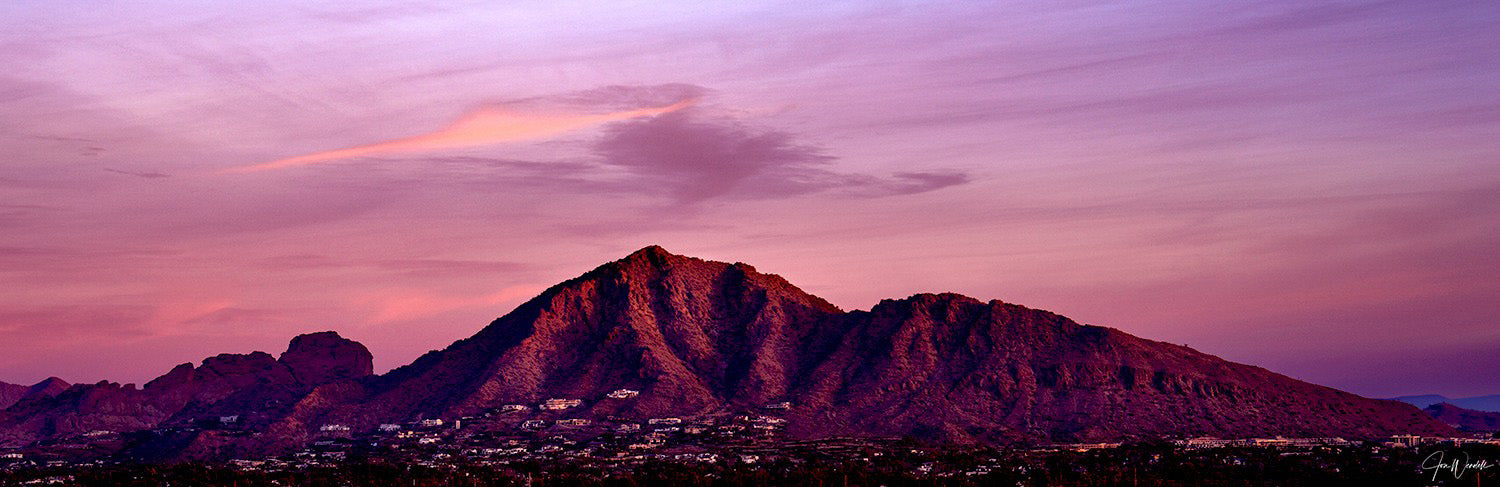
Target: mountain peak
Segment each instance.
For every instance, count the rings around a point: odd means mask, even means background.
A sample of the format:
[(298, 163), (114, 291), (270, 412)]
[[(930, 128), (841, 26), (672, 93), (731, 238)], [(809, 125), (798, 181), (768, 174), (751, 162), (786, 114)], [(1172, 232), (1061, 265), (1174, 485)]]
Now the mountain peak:
[(56, 377), (50, 377), (30, 386), (27, 386), (0, 382), (0, 411), (22, 400), (30, 398), (55, 396), (68, 388), (70, 384)]
[(673, 254), (661, 246), (652, 244), (654, 245), (649, 245), (629, 254), (626, 259), (633, 257), (653, 257), (658, 258), (679, 257), (675, 254)]
[(37, 397), (49, 397), (58, 395), (69, 388), (71, 384), (57, 377), (49, 377), (29, 387), (22, 399)]
[(31, 387), (36, 388), (59, 387), (66, 388), (69, 384), (69, 383), (57, 377), (53, 376), (54, 377), (49, 377), (31, 386)]
[(69, 383), (57, 377), (49, 377), (29, 387), (28, 395), (55, 395), (71, 386)]
[(658, 245), (650, 245), (633, 252), (617, 262), (628, 266), (634, 264), (641, 264), (659, 268), (682, 261), (691, 259), (690, 258), (672, 253)]

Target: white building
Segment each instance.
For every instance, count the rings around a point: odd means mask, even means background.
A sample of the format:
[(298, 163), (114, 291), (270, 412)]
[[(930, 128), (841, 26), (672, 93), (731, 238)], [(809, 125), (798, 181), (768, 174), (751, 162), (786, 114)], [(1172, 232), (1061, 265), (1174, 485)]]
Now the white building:
[(1414, 435), (1393, 435), (1388, 442), (1396, 446), (1405, 447), (1414, 447), (1419, 446), (1422, 442), (1422, 437)]
[(543, 410), (563, 410), (581, 405), (581, 400), (577, 399), (569, 399), (553, 398), (545, 401), (540, 407)]

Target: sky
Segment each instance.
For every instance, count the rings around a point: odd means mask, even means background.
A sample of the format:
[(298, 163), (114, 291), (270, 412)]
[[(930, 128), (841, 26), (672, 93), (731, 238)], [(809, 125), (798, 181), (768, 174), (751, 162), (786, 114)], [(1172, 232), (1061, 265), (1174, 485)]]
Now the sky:
[(544, 288), (653, 243), (679, 254), (753, 264), (849, 310), (921, 292), (951, 292), (1027, 305), (1372, 397), (1425, 393), (1465, 396), (1500, 393), (1500, 46), (1500, 3), (1490, 2), (681, 2), (296, 2), (94, 2), (19, 0), (0, 5), (0, 210), (0, 381), (144, 382), (178, 364), (225, 352), (281, 351), (295, 334), (333, 329), (370, 347), (382, 372), (471, 334)]

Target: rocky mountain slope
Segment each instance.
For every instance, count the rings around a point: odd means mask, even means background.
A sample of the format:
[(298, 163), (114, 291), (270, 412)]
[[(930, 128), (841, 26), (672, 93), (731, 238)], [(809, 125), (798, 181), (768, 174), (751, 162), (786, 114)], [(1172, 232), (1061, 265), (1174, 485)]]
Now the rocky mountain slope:
[[(1364, 398), (1207, 355), (1185, 347), (1142, 339), (1110, 328), (1082, 325), (1056, 314), (998, 301), (986, 302), (954, 294), (924, 294), (882, 302), (869, 311), (846, 312), (754, 267), (675, 255), (653, 245), (550, 288), (469, 337), (381, 376), (370, 376), (369, 352), (331, 332), (298, 337), (278, 360), (262, 352), (209, 358), (200, 367), (184, 364), (139, 390), (110, 383), (72, 387), (52, 400), (22, 402), (0, 413), (0, 444), (17, 444), (94, 429), (124, 431), (236, 415), (258, 434), (255, 446), (214, 438), (194, 440), (186, 449), (208, 452), (246, 451), (298, 444), (309, 439), (321, 425), (337, 423), (365, 432), (382, 423), (476, 415), (507, 404), (536, 404), (549, 398), (578, 398), (583, 403), (568, 416), (644, 418), (760, 411), (766, 404), (787, 402), (788, 433), (800, 437), (847, 435), (911, 435), (946, 441), (1085, 441), (1196, 435), (1373, 437), (1397, 433), (1448, 435), (1454, 430), (1405, 403)], [(629, 400), (606, 399), (611, 390), (629, 388), (640, 392)]]

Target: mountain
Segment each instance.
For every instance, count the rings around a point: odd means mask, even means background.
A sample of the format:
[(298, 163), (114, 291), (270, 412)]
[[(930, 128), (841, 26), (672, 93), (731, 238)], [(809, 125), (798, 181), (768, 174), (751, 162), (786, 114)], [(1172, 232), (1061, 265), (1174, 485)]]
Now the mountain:
[[(771, 274), (762, 274), (747, 264), (715, 262), (674, 255), (654, 245), (553, 287), (476, 333), (347, 393), (351, 404), (302, 410), (298, 420), (305, 424), (338, 423), (369, 429), (382, 420), (473, 415), (507, 403), (534, 404), (546, 398), (589, 398), (580, 415), (637, 417), (684, 416), (755, 410), (770, 402), (792, 401), (788, 432), (805, 437), (858, 434), (913, 435), (952, 441), (1084, 441), (1179, 435), (1253, 436), (1260, 435), (1371, 437), (1400, 432), (1440, 434), (1452, 431), (1407, 404), (1361, 397), (1224, 360), (1180, 346), (1140, 339), (1114, 329), (1077, 324), (1060, 315), (997, 301), (984, 302), (955, 294), (925, 294), (882, 302), (869, 311), (845, 312)], [(596, 400), (618, 387), (641, 390), (639, 398), (626, 402)]]
[(0, 410), (3, 410), (21, 401), (36, 398), (44, 398), (54, 396), (66, 389), (70, 384), (56, 377), (50, 377), (30, 386), (25, 386), (0, 382)]
[(1486, 432), (1493, 432), (1500, 431), (1500, 413), (1480, 411), (1459, 407), (1448, 403), (1440, 403), (1426, 407), (1424, 411), (1436, 419), (1444, 423), (1463, 431)]
[(1395, 402), (1366, 399), (1344, 392), (1291, 379), (1260, 368), (1233, 363), (1181, 346), (1141, 339), (1111, 328), (1083, 325), (1051, 313), (996, 301), (985, 302), (947, 293), (883, 302), (870, 311), (850, 313), (836, 350), (816, 368), (798, 398), (813, 407), (799, 410), (800, 424), (812, 434), (848, 429), (889, 434), (916, 434), (956, 439), (1092, 441), (1190, 435), (1244, 437), (1269, 435), (1371, 437), (1402, 431), (1433, 433), (1445, 430), (1421, 418), (1415, 408)]
[(1454, 404), (1465, 408), (1490, 412), (1500, 412), (1500, 394), (1495, 395), (1490, 395), (1455, 399), (1451, 401)]
[(1439, 395), (1414, 395), (1393, 398), (1393, 400), (1409, 403), (1421, 408), (1425, 408), (1434, 404), (1447, 403), (1460, 407), (1477, 411), (1500, 412), (1500, 395), (1491, 395), (1462, 398), (1449, 398)]
[[(140, 389), (110, 383), (76, 386), (50, 400), (27, 402), (0, 413), (0, 447), (98, 429), (121, 431), (187, 424), (237, 414), (254, 441), (202, 434), (177, 445), (190, 457), (273, 450), (309, 441), (322, 425), (338, 424), (369, 432), (381, 423), (479, 415), (506, 404), (535, 404), (552, 397), (581, 399), (568, 416), (600, 419), (737, 414), (788, 401), (786, 432), (794, 437), (904, 434), (947, 442), (1094, 441), (1181, 436), (1310, 436), (1375, 437), (1398, 433), (1451, 436), (1453, 429), (1405, 403), (1365, 398), (1224, 360), (1181, 346), (1141, 339), (1115, 329), (1080, 324), (1050, 312), (952, 294), (923, 294), (883, 301), (868, 311), (845, 311), (753, 266), (684, 257), (652, 245), (550, 288), (468, 337), (381, 376), (370, 375), (369, 351), (332, 333), (299, 336), (278, 360), (263, 352), (212, 357), (197, 368), (185, 363)], [(630, 400), (605, 399), (616, 388), (640, 391)]]
[(1425, 408), (1435, 404), (1444, 403), (1450, 401), (1450, 399), (1441, 395), (1427, 394), (1429, 395), (1415, 395), (1403, 396), (1391, 398), (1393, 400), (1408, 403), (1420, 408)]
[(124, 432), (151, 429), (163, 426), (188, 426), (199, 420), (236, 415), (235, 422), (250, 429), (263, 429), (282, 417), (289, 407), (316, 387), (331, 382), (357, 379), (370, 375), (373, 357), (363, 345), (340, 337), (334, 331), (297, 336), (279, 360), (264, 352), (244, 354), (222, 354), (202, 360), (200, 367), (185, 362), (139, 389), (133, 384), (123, 385), (107, 381), (86, 385), (75, 385), (42, 400), (23, 400), (0, 413), (0, 446), (21, 446), (44, 438), (65, 437), (96, 431)]
[(710, 412), (745, 406), (756, 407), (789, 394), (795, 378), (811, 369), (803, 345), (826, 342), (834, 328), (815, 325), (837, 319), (842, 313), (830, 303), (797, 289), (778, 276), (761, 274), (748, 265), (711, 262), (672, 255), (657, 247), (649, 247), (549, 289), (475, 334), (441, 351), (433, 351), (369, 384), (360, 402), (326, 411), (309, 411), (322, 421), (368, 426), (387, 418), (450, 417), (474, 414), (506, 403), (535, 403), (551, 397), (598, 398), (619, 387), (641, 390), (640, 398), (625, 404), (595, 402), (588, 405), (589, 412), (642, 417)]

